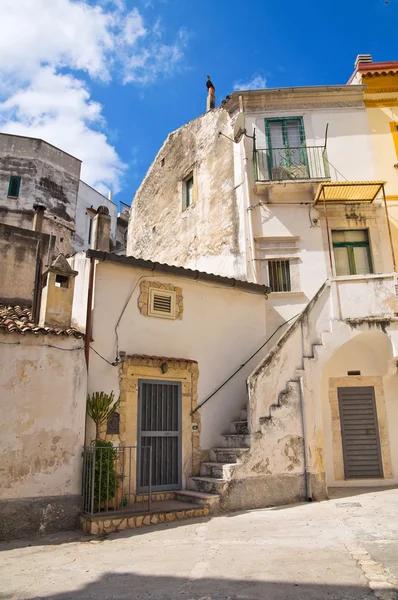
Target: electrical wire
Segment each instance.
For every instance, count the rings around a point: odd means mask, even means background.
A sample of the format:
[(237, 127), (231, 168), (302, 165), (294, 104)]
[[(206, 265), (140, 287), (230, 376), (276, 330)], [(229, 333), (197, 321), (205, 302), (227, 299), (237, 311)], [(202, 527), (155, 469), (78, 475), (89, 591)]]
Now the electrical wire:
[(107, 363), (112, 366), (117, 366), (117, 363), (115, 364), (109, 361), (104, 357), (90, 345), (90, 349), (94, 351), (99, 357)]
[[(138, 284), (141, 280), (149, 276), (145, 275), (147, 276), (141, 276), (136, 282), (123, 308), (117, 322), (115, 326), (116, 344), (116, 358), (120, 357), (119, 356), (119, 341), (118, 332), (117, 330), (121, 320), (128, 305), (136, 289)], [(154, 275), (151, 276), (154, 277)]]

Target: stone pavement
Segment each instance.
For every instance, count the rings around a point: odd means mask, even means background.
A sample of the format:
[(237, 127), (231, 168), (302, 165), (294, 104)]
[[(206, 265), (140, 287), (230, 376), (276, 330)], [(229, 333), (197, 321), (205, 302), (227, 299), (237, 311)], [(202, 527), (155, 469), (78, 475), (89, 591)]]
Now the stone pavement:
[(326, 502), (271, 508), (231, 514), (211, 519), (207, 518), (110, 535), (103, 539), (85, 537), (76, 532), (34, 540), (0, 544), (0, 599), (103, 600), (261, 600), (398, 600), (398, 489), (334, 493), (334, 498)]

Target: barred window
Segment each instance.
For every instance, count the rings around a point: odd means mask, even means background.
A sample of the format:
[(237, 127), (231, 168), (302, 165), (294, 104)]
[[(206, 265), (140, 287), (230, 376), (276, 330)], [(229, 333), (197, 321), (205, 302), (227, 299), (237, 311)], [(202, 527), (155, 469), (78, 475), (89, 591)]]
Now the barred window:
[(272, 292), (287, 292), (291, 291), (290, 265), (289, 260), (268, 260), (268, 270), (269, 286)]

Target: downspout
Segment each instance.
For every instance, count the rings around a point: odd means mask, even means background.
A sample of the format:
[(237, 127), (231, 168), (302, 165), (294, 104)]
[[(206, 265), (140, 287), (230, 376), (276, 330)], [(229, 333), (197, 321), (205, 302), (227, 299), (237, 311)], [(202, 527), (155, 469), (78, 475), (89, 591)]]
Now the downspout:
[[(95, 262), (95, 258), (90, 258), (90, 266), (88, 288), (87, 304), (86, 317), (85, 340), (85, 354), (87, 373), (87, 384), (88, 382), (89, 361), (90, 345), (91, 338), (92, 320), (92, 309), (93, 287), (94, 280)], [(86, 397), (85, 416), (84, 439), (84, 445), (87, 445), (86, 439), (87, 433), (88, 411), (87, 413), (88, 393)]]
[(388, 211), (386, 198), (384, 184), (382, 186), (382, 192), (385, 211), (386, 218), (390, 244), (391, 251), (393, 264), (394, 272), (396, 272), (396, 263), (394, 250), (391, 231), (389, 216)]
[(312, 494), (310, 473), (309, 466), (309, 450), (307, 442), (307, 430), (306, 419), (305, 400), (304, 389), (303, 376), (299, 376), (299, 381), (300, 403), (301, 407), (302, 427), (303, 442), (304, 450), (304, 464), (305, 486), (305, 490), (306, 500), (311, 503), (312, 500)]
[(87, 372), (89, 367), (89, 358), (91, 337), (92, 323), (92, 309), (93, 287), (94, 278), (95, 262), (95, 258), (90, 258), (90, 267), (88, 287), (87, 306), (86, 317), (85, 340), (85, 356), (86, 360)]
[(35, 274), (33, 296), (33, 300), (32, 315), (34, 323), (38, 325), (40, 314), (41, 286), (42, 274), (41, 241), (40, 239), (37, 243), (36, 252), (36, 257)]

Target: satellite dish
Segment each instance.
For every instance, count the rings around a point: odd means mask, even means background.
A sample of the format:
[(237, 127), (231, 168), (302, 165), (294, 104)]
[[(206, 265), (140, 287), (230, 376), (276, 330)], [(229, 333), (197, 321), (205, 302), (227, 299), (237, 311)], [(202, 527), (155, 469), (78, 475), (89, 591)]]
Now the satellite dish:
[(234, 131), (234, 141), (235, 143), (239, 143), (244, 135), (246, 134), (245, 121), (245, 117), (244, 113), (239, 113), (235, 122)]

